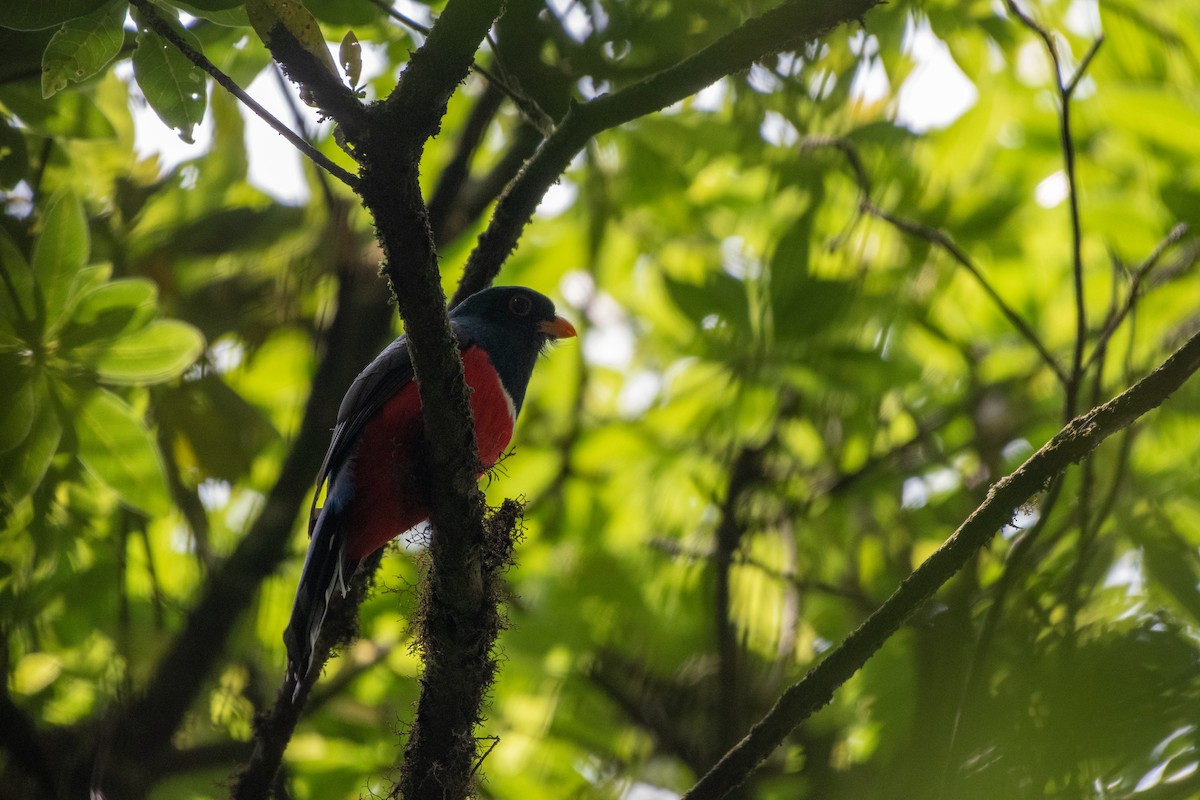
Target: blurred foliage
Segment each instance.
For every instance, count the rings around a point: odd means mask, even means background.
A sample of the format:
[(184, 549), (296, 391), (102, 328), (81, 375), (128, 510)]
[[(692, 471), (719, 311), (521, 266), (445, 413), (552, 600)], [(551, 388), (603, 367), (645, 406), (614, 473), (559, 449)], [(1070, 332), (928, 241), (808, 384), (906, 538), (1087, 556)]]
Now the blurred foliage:
[[(773, 701), (854, 627), (1014, 468), (1061, 425), (1064, 387), (976, 281), (931, 241), (863, 212), (861, 186), (845, 153), (812, 137), (838, 137), (860, 160), (872, 202), (897, 216), (948, 233), (1065, 369), (1076, 343), (1071, 231), (1052, 66), (1040, 39), (991, 2), (896, 3), (591, 143), (541, 209), (500, 278), (558, 296), (582, 337), (560, 346), (537, 369), (516, 439), (516, 453), (486, 485), (492, 496), (528, 499), (527, 530), (512, 574), (501, 671), (481, 735), (499, 737), (484, 763), (483, 797), (665, 797), (688, 787)], [(245, 127), (237, 104), (173, 49), (125, 16), (123, 0), (10, 0), (0, 5), (0, 627), (9, 693), (41, 730), (90, 729), (146, 681), (215, 563), (232, 550), (272, 487), (305, 404), (336, 292), (334, 212), (309, 165), (309, 200), (285, 205), (248, 179)], [(1134, 430), (1103, 447), (1017, 518), (821, 711), (796, 731), (743, 791), (754, 797), (1200, 797), (1200, 389), (1194, 382)], [(1080, 407), (1106, 399), (1149, 370), (1198, 324), (1198, 243), (1172, 240), (1159, 260), (1147, 260), (1177, 223), (1200, 224), (1200, 9), (1184, 0), (1151, 4), (1047, 0), (1028, 9), (1052, 32), (1066, 70), (1105, 36), (1072, 103), (1088, 337)], [(392, 546), (362, 614), (362, 639), (326, 669), (333, 692), (310, 710), (286, 753), (292, 797), (353, 797), (386, 789), (416, 694), (419, 664), (408, 649), (421, 557), (418, 545)], [(559, 87), (583, 97), (622, 87), (695, 51), (771, 4), (756, 1), (509, 3), (525, 29), (499, 28), (479, 60), (505, 75), (506, 35), (524, 38), (517, 84), (533, 98)], [(298, 528), (287, 569), (264, 585), (174, 744), (196, 754), (157, 776), (153, 797), (216, 797), (283, 674), (281, 633), (306, 545)], [(383, 97), (420, 35), (364, 0), (308, 0), (323, 37), (361, 41), (367, 97)], [(245, 86), (269, 63), (238, 0), (161, 1), (196, 48)], [(426, 148), (424, 178), (432, 192), (487, 84), (475, 74), (453, 99), (441, 135)], [(186, 141), (205, 117), (212, 140), (168, 167), (134, 138), (170, 134), (132, 116), (144, 102)], [(504, 160), (523, 118), (510, 101), (501, 104), (474, 156), (470, 182)], [(447, 286), (453, 286), (480, 222), (474, 219), (442, 249)], [(947, 76), (961, 78), (968, 108), (933, 125), (950, 104)], [(315, 129), (319, 149), (350, 169), (327, 125)], [(716, 573), (728, 567), (730, 607), (715, 608)], [(736, 545), (724, 562), (716, 533), (730, 521)], [(758, 452), (750, 479), (733, 482), (742, 453)], [(721, 619), (735, 626), (735, 652), (717, 647)], [(369, 219), (350, 214), (354, 234), (369, 239)], [(20, 774), (11, 753), (0, 753), (0, 773)]]

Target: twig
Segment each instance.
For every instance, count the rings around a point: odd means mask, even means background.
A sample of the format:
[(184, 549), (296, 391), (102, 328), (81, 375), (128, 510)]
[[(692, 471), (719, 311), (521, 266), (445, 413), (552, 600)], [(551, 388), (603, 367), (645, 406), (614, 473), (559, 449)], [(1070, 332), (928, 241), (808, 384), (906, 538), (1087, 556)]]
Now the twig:
[(1072, 267), (1076, 316), (1076, 332), (1069, 379), (1065, 384), (1064, 421), (1073, 417), (1077, 411), (1079, 391), (1084, 372), (1083, 355), (1087, 337), (1087, 316), (1085, 300), (1082, 255), (1082, 229), (1080, 217), (1076, 168), (1075, 146), (1071, 132), (1070, 107), (1072, 95), (1103, 41), (1102, 35), (1094, 41), (1070, 79), (1064, 82), (1060, 54), (1051, 32), (1019, 8), (1014, 0), (1006, 0), (1007, 6), (1020, 22), (1041, 38), (1054, 67), (1056, 87), (1060, 98), (1059, 132), (1067, 181), (1072, 237)]
[(228, 91), (307, 157), (351, 188), (356, 188), (357, 178), (335, 163), (272, 115), (207, 58), (176, 33), (159, 15), (157, 10), (150, 0), (130, 0), (156, 34), (171, 43), (191, 61), (206, 72), (220, 85)]
[[(300, 135), (308, 142), (308, 138), (304, 125), (305, 121), (301, 110), (299, 101), (294, 92), (293, 87), (280, 67), (276, 63), (273, 71), (281, 92), (291, 112), (293, 121)], [(334, 213), (336, 199), (323, 172), (317, 171), (315, 177), (321, 189), (327, 211)]]
[(717, 735), (722, 750), (731, 745), (744, 730), (738, 678), (739, 653), (736, 624), (732, 614), (731, 568), (746, 529), (741, 517), (741, 506), (746, 495), (760, 479), (765, 446), (742, 446), (730, 467), (725, 497), (722, 502), (712, 563), (715, 570), (714, 625), (718, 663), (717, 684), (715, 688)]
[[(823, 581), (804, 578), (800, 578), (795, 570), (779, 569), (738, 552), (732, 559), (731, 563), (752, 568), (772, 578), (789, 584), (799, 591), (826, 595), (846, 600), (869, 612), (875, 609), (868, 604), (868, 598), (860, 592)], [(715, 551), (684, 547), (674, 540), (655, 538), (648, 541), (648, 546), (663, 553), (691, 560), (709, 560), (716, 557)]]
[(752, 19), (677, 64), (621, 90), (572, 107), (554, 131), (503, 194), (490, 222), (469, 258), (451, 302), (452, 306), (492, 283), (546, 191), (558, 179), (578, 151), (596, 134), (659, 110), (694, 93), (729, 74), (748, 68), (753, 62), (792, 43), (813, 38), (839, 25), (862, 18), (880, 0), (832, 0), (818, 4), (803, 0), (791, 0)]
[(890, 598), (805, 678), (785, 691), (771, 711), (684, 796), (688, 800), (716, 800), (735, 788), (778, 746), (793, 728), (831, 700), (835, 690), (852, 677), (914, 611), (988, 543), (999, 528), (1009, 523), (1015, 510), (1071, 464), (1090, 454), (1105, 438), (1124, 428), (1163, 402), (1200, 367), (1200, 333), (1196, 334), (1154, 371), (1110, 401), (1072, 420), (1015, 472), (994, 484), (985, 500), (947, 541), (899, 586)]
[(1142, 284), (1157, 265), (1167, 249), (1181, 241), (1188, 231), (1188, 224), (1179, 222), (1154, 249), (1134, 272), (1130, 280), (1128, 293), (1124, 303), (1109, 319), (1098, 336), (1093, 350), (1083, 367), (1085, 371), (1090, 369), (1096, 362), (1108, 341), (1129, 313), (1139, 298), (1139, 291)]

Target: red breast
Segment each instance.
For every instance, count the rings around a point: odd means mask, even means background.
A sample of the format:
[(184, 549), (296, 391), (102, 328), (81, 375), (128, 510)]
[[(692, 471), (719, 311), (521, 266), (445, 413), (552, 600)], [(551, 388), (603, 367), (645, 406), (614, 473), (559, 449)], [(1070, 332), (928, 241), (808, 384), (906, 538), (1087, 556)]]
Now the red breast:
[[(423, 431), (418, 390), (415, 380), (392, 397), (364, 427), (350, 466), (354, 473), (354, 496), (351, 529), (344, 549), (351, 558), (362, 559), (397, 536), (427, 519), (430, 512), (420, 483), (423, 469)], [(471, 404), (475, 422), (476, 444), (485, 470), (495, 464), (511, 440), (515, 415), (514, 406), (483, 349), (471, 346), (463, 354), (465, 379), (471, 390)]]

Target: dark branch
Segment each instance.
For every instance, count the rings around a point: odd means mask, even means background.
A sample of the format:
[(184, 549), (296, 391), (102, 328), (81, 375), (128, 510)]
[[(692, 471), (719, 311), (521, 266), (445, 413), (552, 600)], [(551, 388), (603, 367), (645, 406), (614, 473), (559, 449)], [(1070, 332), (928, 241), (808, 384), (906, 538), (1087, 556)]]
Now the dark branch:
[(1104, 39), (1098, 38), (1091, 46), (1072, 77), (1064, 82), (1062, 63), (1055, 40), (1050, 31), (1020, 9), (1013, 0), (1007, 0), (1007, 7), (1021, 23), (1039, 36), (1054, 66), (1055, 82), (1060, 101), (1059, 118), (1060, 144), (1064, 160), (1064, 167), (1067, 180), (1072, 240), (1072, 268), (1076, 317), (1076, 332), (1070, 372), (1065, 385), (1064, 420), (1068, 420), (1076, 414), (1079, 394), (1084, 372), (1083, 357), (1088, 330), (1084, 288), (1082, 251), (1082, 226), (1080, 217), (1076, 168), (1075, 146), (1071, 131), (1070, 105), (1073, 93)]
[(1141, 295), (1141, 287), (1160, 261), (1166, 250), (1181, 241), (1188, 231), (1187, 223), (1178, 223), (1133, 273), (1130, 279), (1128, 293), (1122, 306), (1111, 315), (1098, 337), (1093, 351), (1085, 363), (1084, 370), (1089, 369), (1094, 365), (1106, 346), (1108, 341), (1131, 311)]
[(900, 585), (890, 598), (804, 679), (790, 687), (751, 732), (684, 796), (689, 800), (715, 800), (739, 785), (793, 728), (831, 700), (835, 690), (852, 677), (922, 603), (962, 568), (1005, 525), (1011, 523), (1013, 512), (1056, 476), (1091, 452), (1104, 440), (1161, 404), (1200, 367), (1200, 336), (1198, 332), (1151, 374), (1112, 400), (1071, 421), (1061, 431), (1013, 473), (992, 486), (986, 499), (942, 546)]
[(428, 203), (428, 211), (435, 241), (439, 243), (446, 241), (446, 230), (461, 229), (459, 221), (453, 218), (460, 208), (457, 201), (462, 195), (469, 178), (470, 164), (504, 98), (503, 94), (492, 84), (488, 84), (480, 97), (476, 100), (465, 125), (459, 135), (452, 158), (440, 173), (436, 186)]
[(813, 38), (843, 23), (863, 17), (879, 0), (793, 0), (750, 20), (678, 64), (619, 91), (573, 107), (503, 195), (488, 226), (471, 255), (451, 304), (455, 304), (492, 283), (544, 194), (566, 169), (572, 159), (594, 135), (661, 109), (700, 90), (723, 77), (747, 68), (755, 61), (795, 43)]

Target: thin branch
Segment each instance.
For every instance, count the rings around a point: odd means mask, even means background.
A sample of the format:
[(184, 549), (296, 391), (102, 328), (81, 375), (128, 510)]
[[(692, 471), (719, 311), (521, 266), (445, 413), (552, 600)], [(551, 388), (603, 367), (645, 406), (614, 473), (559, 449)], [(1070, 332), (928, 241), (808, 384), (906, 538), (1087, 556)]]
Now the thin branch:
[[(296, 96), (292, 86), (281, 68), (276, 64), (273, 70), (277, 83), (292, 115), (292, 119), (300, 135), (307, 143), (309, 139), (305, 127), (305, 121), (299, 100)], [(322, 171), (315, 171), (315, 177), (321, 189), (327, 211), (331, 214), (336, 213), (336, 198), (328, 181)]]
[(501, 104), (504, 96), (494, 84), (488, 84), (483, 93), (476, 101), (458, 137), (453, 155), (448, 163), (441, 171), (435, 188), (427, 204), (435, 242), (446, 242), (445, 231), (460, 228), (452, 218), (460, 208), (458, 201), (469, 178), (470, 164)]
[(771, 711), (684, 796), (689, 800), (716, 800), (738, 786), (784, 739), (793, 728), (831, 700), (836, 689), (852, 677), (914, 611), (988, 543), (999, 528), (1011, 522), (1013, 512), (1063, 470), (1092, 452), (1101, 442), (1161, 404), (1200, 367), (1200, 333), (1195, 334), (1153, 372), (1110, 401), (1072, 420), (1015, 472), (994, 484), (984, 501), (946, 542), (900, 585), (890, 598), (805, 678), (785, 691)]
[(861, 18), (880, 0), (792, 0), (752, 19), (675, 65), (614, 93), (572, 106), (563, 120), (501, 197), (490, 223), (471, 254), (453, 298), (452, 306), (492, 283), (546, 191), (556, 182), (575, 156), (594, 135), (659, 110), (693, 94), (721, 78), (747, 68), (757, 60), (797, 42), (812, 39), (841, 24)]
[(1130, 280), (1128, 292), (1124, 304), (1109, 318), (1099, 336), (1092, 352), (1084, 365), (1085, 370), (1090, 369), (1100, 356), (1108, 341), (1132, 309), (1139, 298), (1142, 284), (1149, 276), (1168, 249), (1179, 242), (1188, 233), (1188, 224), (1179, 222), (1154, 249), (1134, 272)]
[(220, 85), (228, 91), (309, 159), (351, 188), (355, 188), (358, 179), (339, 166), (272, 115), (207, 58), (176, 33), (159, 15), (157, 10), (150, 0), (130, 0), (156, 34), (168, 41), (187, 57), (194, 64), (206, 72)]
[(718, 667), (716, 694), (716, 716), (718, 745), (723, 749), (731, 745), (744, 729), (738, 679), (739, 650), (736, 624), (732, 613), (731, 568), (746, 528), (741, 519), (741, 507), (746, 495), (761, 478), (764, 446), (746, 446), (741, 448), (730, 467), (725, 497), (721, 505), (721, 517), (717, 528), (713, 564), (715, 575), (715, 586), (713, 611)]
[(1064, 421), (1076, 415), (1079, 392), (1084, 372), (1083, 356), (1087, 337), (1087, 317), (1084, 287), (1082, 250), (1082, 229), (1079, 207), (1075, 147), (1071, 129), (1070, 107), (1072, 95), (1103, 41), (1103, 37), (1096, 38), (1072, 77), (1064, 82), (1060, 55), (1052, 33), (1017, 6), (1015, 0), (1006, 0), (1006, 4), (1015, 17), (1026, 27), (1037, 34), (1042, 41), (1054, 67), (1056, 87), (1060, 97), (1059, 132), (1067, 181), (1072, 241), (1072, 268), (1076, 317), (1076, 332), (1069, 379), (1065, 384)]
[[(823, 581), (799, 577), (795, 570), (780, 569), (738, 552), (732, 559), (733, 564), (752, 568), (776, 580), (787, 583), (802, 593), (822, 594), (846, 600), (858, 607), (870, 612), (874, 609), (865, 595), (858, 591)], [(648, 546), (660, 552), (670, 555), (693, 560), (710, 560), (716, 558), (716, 553), (710, 550), (685, 547), (675, 540), (655, 538), (648, 541)]]

